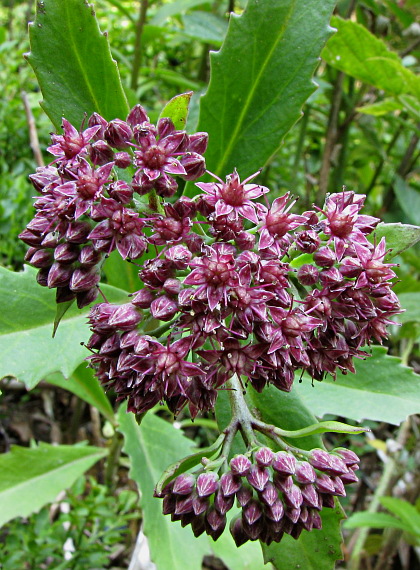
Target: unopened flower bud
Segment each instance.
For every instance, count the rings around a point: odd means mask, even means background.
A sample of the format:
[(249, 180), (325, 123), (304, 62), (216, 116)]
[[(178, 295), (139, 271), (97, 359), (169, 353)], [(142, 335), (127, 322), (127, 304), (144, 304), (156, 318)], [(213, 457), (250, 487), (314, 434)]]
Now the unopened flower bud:
[(317, 283), (319, 279), (319, 271), (314, 265), (310, 264), (305, 264), (298, 269), (297, 276), (298, 280), (304, 285), (311, 286)]
[(114, 160), (115, 164), (118, 168), (125, 169), (129, 167), (131, 165), (132, 159), (129, 153), (121, 151), (122, 152), (119, 152), (115, 153), (113, 160)]
[(332, 267), (337, 260), (335, 253), (327, 246), (324, 246), (314, 253), (313, 257), (316, 264), (321, 267), (328, 268)]
[(263, 467), (267, 467), (271, 465), (274, 458), (274, 453), (270, 448), (266, 447), (261, 447), (263, 448), (260, 448), (256, 451), (254, 456), (257, 463), (259, 465)]
[(219, 486), (219, 480), (217, 475), (213, 472), (206, 472), (208, 473), (203, 473), (198, 476), (196, 486), (197, 492), (200, 497), (203, 497), (211, 495), (216, 492)]
[(274, 470), (281, 474), (292, 475), (295, 473), (296, 459), (292, 454), (282, 451), (277, 453), (276, 453), (272, 464)]
[(63, 265), (57, 262), (55, 262), (51, 267), (48, 274), (48, 279), (47, 283), (49, 288), (62, 287), (69, 284), (71, 277), (73, 273), (73, 267), (68, 265)]
[(137, 324), (141, 321), (141, 315), (136, 309), (133, 304), (127, 303), (128, 304), (121, 305), (116, 308), (109, 320), (109, 325), (118, 329), (123, 330), (129, 330), (135, 328)]
[(231, 459), (230, 464), (230, 468), (233, 474), (236, 475), (245, 476), (249, 471), (252, 465), (250, 460), (244, 455), (237, 455)]
[(115, 119), (109, 122), (104, 134), (105, 139), (112, 147), (117, 148), (124, 148), (128, 147), (130, 142), (133, 137), (133, 133), (129, 125), (125, 122), (119, 119)]
[(173, 493), (180, 495), (186, 495), (190, 494), (193, 490), (195, 485), (195, 477), (190, 474), (182, 474), (177, 477), (174, 482), (173, 489), (172, 488)]
[(80, 267), (73, 272), (70, 282), (69, 286), (72, 291), (77, 293), (81, 292), (86, 291), (95, 287), (100, 280), (100, 271), (96, 268), (88, 268)]

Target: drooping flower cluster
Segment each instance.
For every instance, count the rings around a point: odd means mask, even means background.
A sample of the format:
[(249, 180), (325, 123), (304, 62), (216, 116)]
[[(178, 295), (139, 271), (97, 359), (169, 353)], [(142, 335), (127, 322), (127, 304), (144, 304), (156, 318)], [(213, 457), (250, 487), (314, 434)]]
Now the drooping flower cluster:
[(214, 471), (180, 475), (168, 483), (159, 495), (163, 500), (163, 514), (170, 514), (173, 521), (180, 521), (183, 527), (191, 523), (194, 534), (198, 536), (205, 532), (215, 540), (223, 533), (227, 523), (226, 513), (236, 505), (241, 508), (241, 513), (230, 521), (230, 531), (238, 547), (250, 540), (259, 540), (264, 543), (279, 542), (285, 533), (297, 539), (303, 530), (321, 529), (322, 525), (320, 514), (321, 508), (334, 508), (334, 496), (346, 496), (344, 485), (358, 481), (354, 472), (358, 469), (359, 458), (349, 450), (339, 448), (330, 453), (320, 449), (314, 449), (305, 460), (298, 459), (290, 452), (282, 451), (275, 453), (268, 447), (260, 447), (252, 456), (238, 455), (231, 459), (230, 468), (219, 477)]
[[(142, 195), (153, 190), (159, 195), (168, 197), (174, 194), (178, 186), (173, 176), (177, 175), (186, 180), (194, 180), (204, 173), (205, 163), (202, 156), (207, 144), (207, 133), (187, 135), (185, 131), (176, 130), (171, 120), (163, 118), (154, 127), (141, 105), (136, 105), (130, 112), (126, 121), (119, 120), (107, 121), (95, 113), (88, 119), (89, 127), (79, 132), (67, 120), (63, 119), (64, 135), (52, 135), (53, 145), (47, 150), (56, 157), (51, 165), (39, 168), (30, 178), (35, 188), (41, 195), (35, 202), (36, 215), (19, 237), (30, 246), (25, 260), (38, 269), (38, 282), (42, 285), (57, 289), (57, 303), (76, 299), (80, 308), (89, 304), (97, 298), (101, 264), (105, 256), (117, 249), (123, 258), (136, 259), (145, 252), (148, 243), (143, 231), (145, 223), (141, 215), (134, 207), (134, 193)], [(118, 180), (117, 170), (126, 170), (127, 174)]]

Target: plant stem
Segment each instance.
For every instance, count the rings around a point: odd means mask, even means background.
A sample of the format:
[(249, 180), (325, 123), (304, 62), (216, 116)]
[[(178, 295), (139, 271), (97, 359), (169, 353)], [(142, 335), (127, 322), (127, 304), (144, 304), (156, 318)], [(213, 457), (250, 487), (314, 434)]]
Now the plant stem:
[(140, 4), (139, 15), (136, 25), (136, 32), (134, 53), (134, 57), (131, 76), (131, 82), (130, 87), (135, 91), (138, 86), (138, 80), (139, 72), (141, 64), (142, 52), (142, 34), (144, 26), (146, 20), (146, 16), (148, 7), (148, 0), (140, 0)]
[(34, 117), (30, 106), (28, 97), (26, 92), (22, 90), (21, 95), (25, 110), (29, 133), (30, 143), (31, 149), (32, 149), (37, 166), (40, 167), (44, 166), (44, 162), (40, 146)]
[(118, 468), (119, 460), (123, 444), (123, 436), (117, 431), (115, 431), (112, 439), (106, 463), (105, 472), (105, 484), (112, 492), (116, 486), (116, 475)]
[(341, 106), (343, 94), (343, 82), (346, 75), (342, 72), (338, 72), (333, 88), (334, 95), (332, 100), (328, 122), (322, 161), (319, 177), (319, 196), (321, 203), (328, 190), (329, 178), (332, 156), (337, 140), (339, 111)]
[(245, 400), (243, 392), (244, 388), (237, 374), (234, 374), (226, 383), (226, 387), (228, 390), (229, 399), (232, 413), (232, 421), (228, 429), (234, 431), (235, 436), (236, 431), (240, 430), (244, 441), (250, 446), (256, 445), (257, 443), (252, 425), (255, 419), (251, 413)]

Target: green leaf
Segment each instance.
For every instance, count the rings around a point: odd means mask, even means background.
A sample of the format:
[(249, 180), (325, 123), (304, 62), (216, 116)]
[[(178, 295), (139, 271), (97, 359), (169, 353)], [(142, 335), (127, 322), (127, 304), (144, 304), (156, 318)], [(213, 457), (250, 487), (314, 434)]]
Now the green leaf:
[(221, 46), (226, 33), (228, 24), (226, 20), (212, 13), (199, 11), (194, 11), (183, 16), (183, 21), (184, 27), (183, 34), (194, 39), (219, 47)]
[(394, 191), (398, 202), (401, 208), (407, 216), (408, 220), (417, 225), (420, 225), (420, 192), (411, 187), (404, 179), (397, 175), (396, 174), (394, 182)]
[(76, 479), (107, 453), (105, 449), (88, 446), (80, 446), (52, 445), (42, 443), (36, 448), (25, 448), (17, 446), (12, 446), (11, 451), (0, 455), (0, 499), (1, 503), (0, 518), (0, 527), (8, 521), (16, 517), (28, 515), (39, 510), (42, 506), (55, 500), (59, 492), (71, 486)]
[(380, 500), (381, 504), (392, 513), (401, 519), (410, 529), (410, 531), (416, 534), (420, 537), (420, 514), (416, 507), (411, 504), (406, 500), (401, 499), (394, 497), (381, 497)]
[(398, 55), (388, 49), (384, 42), (373, 35), (363, 26), (350, 20), (344, 20), (334, 16), (330, 23), (337, 29), (337, 33), (329, 40), (322, 53), (322, 57), (332, 66), (355, 78), (384, 91), (389, 95), (395, 95), (410, 94), (417, 98), (420, 98), (420, 78), (408, 69), (404, 67)]
[(56, 309), (56, 315), (54, 320), (53, 327), (52, 337), (55, 337), (56, 332), (61, 321), (64, 315), (67, 311), (73, 304), (75, 302), (75, 298), (71, 300), (66, 302), (60, 303), (57, 304)]
[(281, 435), (288, 438), (300, 438), (309, 435), (327, 433), (336, 433), (359, 434), (371, 430), (368, 428), (353, 426), (340, 422), (334, 421), (327, 421), (314, 424), (298, 430), (293, 431), (281, 430)]
[(376, 228), (373, 234), (369, 236), (371, 241), (375, 240), (378, 244), (382, 237), (386, 237), (386, 245), (390, 250), (385, 257), (385, 261), (388, 262), (393, 258), (420, 241), (420, 227), (413, 225), (398, 223), (385, 223), (381, 222)]
[(134, 292), (140, 288), (140, 282), (138, 276), (139, 267), (132, 263), (128, 262), (122, 258), (118, 251), (114, 250), (103, 265), (103, 271), (106, 277), (107, 282), (114, 287), (130, 292)]
[(398, 315), (398, 321), (402, 323), (411, 322), (420, 322), (420, 292), (412, 292), (408, 293), (402, 293), (398, 295), (402, 308), (405, 309), (405, 312)]
[(141, 426), (137, 425), (133, 414), (127, 413), (125, 405), (120, 407), (118, 413), (119, 429), (124, 436), (125, 443), (123, 449), (129, 455), (131, 462), (130, 476), (137, 484), (141, 493), (141, 504), (143, 515), (143, 530), (148, 539), (152, 560), (156, 565), (158, 570), (196, 570), (201, 567), (203, 556), (209, 553), (208, 541), (203, 537), (195, 538), (190, 528), (182, 528), (180, 524), (171, 522), (170, 518), (162, 514), (162, 500), (153, 497), (154, 489), (164, 470), (178, 459), (191, 453), (192, 442), (183, 437), (181, 432), (160, 418), (152, 414), (148, 414), (144, 417)]
[(111, 404), (97, 378), (95, 377), (91, 368), (87, 368), (86, 364), (81, 364), (71, 375), (67, 380), (62, 374), (57, 373), (50, 375), (45, 380), (51, 384), (70, 391), (89, 404), (97, 408), (102, 415), (112, 423), (115, 423), (114, 413)]
[(231, 15), (227, 35), (220, 51), (211, 55), (211, 79), (207, 93), (201, 100), (198, 130), (209, 132), (209, 146), (206, 152), (206, 163), (209, 170), (220, 176), (226, 176), (236, 167), (242, 179), (255, 172), (267, 162), (279, 148), (285, 135), (301, 115), (302, 105), (316, 88), (312, 78), (322, 46), (331, 33), (328, 23), (335, 4), (334, 0), (284, 0), (280, 2), (276, 0), (249, 0), (246, 10), (241, 16)]
[[(60, 372), (67, 378), (80, 365), (89, 354), (86, 348), (80, 345), (80, 341), (86, 341), (90, 335), (87, 319), (88, 307), (81, 311), (73, 306), (65, 313), (55, 337), (52, 338), (53, 325), (56, 312), (55, 291), (40, 286), (36, 281), (36, 270), (26, 265), (23, 272), (13, 272), (0, 267), (0, 304), (3, 308), (0, 317), (0, 377), (13, 376), (24, 382), (29, 390), (50, 373)], [(106, 285), (100, 285), (109, 302), (127, 302), (127, 292)]]
[(177, 130), (185, 130), (186, 123), (187, 119), (190, 100), (194, 92), (187, 92), (174, 97), (166, 104), (164, 108), (160, 114), (159, 118), (170, 118), (174, 125)]
[(267, 546), (263, 545), (264, 560), (267, 562), (272, 562), (276, 570), (288, 570), (299, 568), (302, 570), (333, 570), (336, 566), (335, 562), (342, 559), (341, 543), (340, 520), (345, 518), (342, 510), (339, 506), (333, 509), (323, 509), (321, 513), (322, 522), (323, 526), (322, 530), (314, 530), (310, 532), (303, 532), (297, 541), (288, 535), (284, 535), (280, 543)]
[[(316, 419), (310, 410), (294, 391), (288, 393), (280, 391), (272, 385), (268, 385), (261, 394), (257, 392), (251, 387), (248, 388), (246, 399), (257, 415), (265, 422), (276, 426), (282, 429), (293, 431), (304, 429), (308, 426), (312, 426), (316, 423)], [(315, 448), (322, 447), (322, 442), (320, 437), (313, 433), (299, 439), (299, 447), (308, 450)], [(293, 409), (293, 413), (289, 412)]]
[(356, 110), (361, 113), (374, 116), (382, 116), (394, 111), (398, 110), (398, 111), (402, 110), (404, 106), (397, 99), (393, 98), (387, 98), (379, 102), (374, 103), (370, 105), (366, 105), (362, 107), (357, 107)]
[(121, 83), (116, 63), (112, 58), (107, 37), (100, 31), (92, 5), (85, 0), (44, 0), (37, 3), (37, 12), (35, 22), (30, 25), (30, 42), (31, 50), (27, 58), (36, 74), (44, 99), (41, 105), (57, 129), (61, 127), (61, 120), (64, 115), (75, 127), (79, 128), (85, 116), (97, 112), (108, 120), (116, 118), (126, 119), (129, 108)]
[(209, 3), (205, 0), (175, 0), (164, 4), (157, 10), (149, 23), (154, 26), (163, 26), (168, 18), (180, 14), (193, 7)]
[(378, 513), (360, 512), (354, 514), (347, 520), (343, 523), (344, 528), (350, 529), (359, 527), (380, 528), (397, 528), (409, 532), (413, 530), (410, 527), (393, 516), (385, 513)]
[(374, 346), (372, 350), (372, 356), (364, 360), (355, 360), (356, 374), (338, 375), (336, 382), (330, 377), (326, 377), (324, 381), (311, 383), (311, 379), (305, 375), (302, 384), (294, 383), (293, 391), (314, 414), (319, 417), (329, 414), (350, 418), (356, 421), (360, 421), (368, 419), (398, 425), (405, 420), (408, 415), (420, 413), (420, 376), (414, 373), (412, 369), (402, 365), (399, 358), (387, 355), (387, 348)]

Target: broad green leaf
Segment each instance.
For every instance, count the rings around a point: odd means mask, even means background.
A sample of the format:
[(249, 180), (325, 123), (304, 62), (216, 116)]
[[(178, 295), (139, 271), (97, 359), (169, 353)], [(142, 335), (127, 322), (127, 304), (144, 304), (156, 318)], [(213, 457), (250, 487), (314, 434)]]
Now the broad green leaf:
[(416, 322), (420, 322), (420, 292), (412, 292), (408, 293), (401, 293), (398, 295), (402, 308), (405, 309), (405, 312), (398, 315), (398, 321), (402, 323), (410, 322), (414, 321)]
[(338, 506), (333, 509), (323, 509), (321, 515), (323, 526), (322, 530), (314, 530), (310, 532), (303, 532), (297, 541), (288, 535), (284, 535), (280, 543), (275, 543), (269, 546), (263, 546), (264, 558), (266, 562), (272, 562), (276, 570), (288, 570), (299, 568), (302, 570), (334, 570), (336, 561), (342, 559), (341, 542), (340, 521), (345, 518), (342, 509)]
[(0, 499), (1, 503), (0, 516), (0, 527), (8, 521), (16, 517), (25, 516), (37, 511), (46, 504), (55, 500), (59, 492), (71, 486), (76, 479), (107, 453), (105, 449), (88, 446), (51, 445), (41, 442), (37, 448), (25, 448), (17, 446), (12, 446), (11, 451), (0, 455)]
[(420, 241), (420, 227), (413, 225), (398, 223), (385, 223), (381, 222), (376, 228), (374, 232), (370, 237), (371, 240), (375, 240), (378, 244), (382, 237), (386, 237), (386, 245), (390, 250), (385, 257), (385, 261), (388, 262), (393, 258)]
[(141, 506), (143, 514), (143, 530), (148, 539), (152, 561), (156, 564), (158, 570), (196, 570), (201, 567), (203, 555), (209, 554), (209, 548), (207, 540), (203, 537), (196, 539), (190, 528), (182, 528), (179, 522), (173, 523), (168, 516), (162, 515), (162, 500), (153, 497), (154, 489), (163, 472), (170, 464), (183, 457), (191, 454), (192, 442), (183, 437), (181, 432), (175, 429), (171, 424), (152, 414), (147, 414), (144, 418), (140, 427), (136, 424), (134, 415), (126, 412), (126, 405), (120, 407), (118, 413), (119, 429), (124, 436), (124, 451), (129, 455), (131, 462), (130, 476), (137, 484), (141, 493)]
[(369, 419), (397, 425), (406, 419), (408, 415), (420, 413), (420, 376), (414, 373), (412, 369), (402, 365), (399, 358), (387, 355), (387, 348), (374, 346), (372, 350), (372, 356), (364, 360), (355, 360), (356, 374), (338, 375), (336, 382), (330, 377), (326, 377), (324, 381), (312, 383), (310, 378), (304, 376), (302, 384), (294, 383), (293, 391), (316, 416), (321, 417), (327, 414), (331, 414), (348, 418), (358, 421)]
[(403, 530), (408, 532), (412, 532), (412, 528), (395, 517), (386, 513), (380, 513), (358, 512), (360, 513), (355, 513), (344, 522), (343, 526), (348, 529), (358, 528), (358, 527), (381, 528), (383, 529), (388, 528), (394, 528)]
[(144, 418), (140, 427), (138, 426), (133, 415), (126, 412), (126, 406), (122, 405), (118, 412), (119, 429), (124, 436), (124, 451), (129, 455), (131, 462), (130, 475), (137, 484), (141, 493), (141, 504), (143, 515), (144, 532), (148, 539), (151, 553), (151, 558), (159, 570), (198, 570), (202, 565), (202, 557), (213, 552), (227, 562), (236, 560), (240, 569), (263, 570), (261, 551), (256, 543), (248, 543), (242, 546), (239, 554), (227, 528), (221, 538), (215, 543), (205, 535), (195, 539), (190, 527), (182, 528), (179, 522), (171, 522), (170, 517), (162, 515), (162, 500), (153, 497), (154, 488), (166, 468), (171, 464), (183, 457), (191, 454), (192, 442), (183, 436), (182, 432), (155, 415), (149, 413)]
[(280, 2), (276, 0), (249, 0), (246, 10), (241, 16), (231, 15), (227, 35), (220, 51), (211, 55), (211, 78), (208, 90), (201, 102), (198, 130), (209, 132), (209, 146), (206, 152), (206, 162), (209, 170), (222, 177), (231, 173), (236, 166), (242, 179), (255, 172), (267, 162), (279, 148), (285, 135), (301, 115), (302, 105), (316, 88), (312, 78), (321, 49), (331, 33), (328, 23), (335, 4), (334, 0), (284, 0)]
[[(32, 388), (50, 373), (59, 372), (68, 378), (90, 353), (79, 343), (87, 340), (90, 335), (87, 319), (88, 308), (81, 311), (74, 306), (67, 311), (54, 338), (52, 338), (53, 325), (56, 312), (55, 291), (40, 286), (36, 281), (36, 270), (26, 265), (23, 272), (13, 272), (0, 267), (0, 303), (2, 310), (0, 317), (0, 377), (13, 376), (24, 382), (28, 389)], [(127, 292), (106, 285), (100, 285), (109, 302), (127, 302)], [(98, 297), (98, 302), (103, 301)]]
[(97, 378), (95, 377), (91, 368), (87, 368), (85, 363), (79, 366), (71, 375), (67, 380), (62, 374), (56, 373), (50, 375), (45, 379), (49, 383), (55, 385), (70, 391), (89, 404), (97, 408), (102, 415), (112, 423), (116, 422), (111, 404)]
[(404, 179), (397, 175), (396, 174), (394, 182), (394, 191), (398, 202), (401, 208), (406, 215), (409, 221), (410, 221), (417, 225), (420, 225), (420, 192), (411, 187)]
[(412, 532), (420, 536), (420, 514), (414, 505), (411, 504), (406, 500), (394, 497), (382, 497), (379, 499), (381, 504), (392, 513), (401, 519), (405, 524), (409, 526)]
[(129, 108), (122, 86), (116, 64), (111, 55), (107, 37), (100, 31), (92, 5), (85, 0), (44, 0), (37, 3), (37, 12), (35, 22), (30, 25), (30, 42), (31, 50), (27, 58), (36, 74), (43, 96), (42, 106), (56, 128), (60, 129), (62, 116), (66, 118), (78, 129), (86, 115), (97, 112), (108, 120), (116, 118), (126, 119)]
[(186, 123), (188, 114), (189, 103), (193, 93), (191, 92), (187, 92), (174, 97), (166, 104), (164, 108), (160, 114), (159, 118), (170, 118), (174, 125), (177, 130), (185, 130)]
[(355, 78), (384, 91), (389, 95), (395, 95), (410, 94), (418, 98), (420, 97), (420, 78), (411, 71), (404, 67), (398, 55), (388, 49), (384, 42), (373, 35), (363, 26), (350, 20), (344, 20), (334, 16), (330, 23), (337, 29), (337, 33), (329, 40), (322, 53), (322, 57), (332, 66)]
[(183, 21), (184, 27), (183, 34), (187, 36), (212, 45), (220, 48), (227, 30), (228, 25), (227, 20), (209, 12), (195, 11), (183, 16)]

